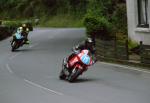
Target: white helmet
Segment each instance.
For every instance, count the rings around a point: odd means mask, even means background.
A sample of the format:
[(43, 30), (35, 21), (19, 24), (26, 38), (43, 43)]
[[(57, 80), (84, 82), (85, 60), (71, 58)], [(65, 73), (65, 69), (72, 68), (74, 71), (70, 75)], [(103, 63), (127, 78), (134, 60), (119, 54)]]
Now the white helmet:
[(22, 26), (21, 28), (20, 26), (17, 30), (18, 33), (21, 33), (23, 30)]
[(19, 31), (23, 31), (23, 27), (19, 27), (18, 29)]

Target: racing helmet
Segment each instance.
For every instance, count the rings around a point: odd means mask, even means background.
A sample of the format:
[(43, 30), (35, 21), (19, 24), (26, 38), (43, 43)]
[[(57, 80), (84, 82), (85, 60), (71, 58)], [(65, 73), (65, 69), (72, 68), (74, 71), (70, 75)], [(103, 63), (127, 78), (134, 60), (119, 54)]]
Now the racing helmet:
[(92, 46), (93, 44), (93, 40), (91, 38), (87, 38), (85, 41), (85, 45), (88, 46)]
[(18, 33), (21, 33), (23, 30), (22, 26), (21, 28), (20, 26), (17, 30)]

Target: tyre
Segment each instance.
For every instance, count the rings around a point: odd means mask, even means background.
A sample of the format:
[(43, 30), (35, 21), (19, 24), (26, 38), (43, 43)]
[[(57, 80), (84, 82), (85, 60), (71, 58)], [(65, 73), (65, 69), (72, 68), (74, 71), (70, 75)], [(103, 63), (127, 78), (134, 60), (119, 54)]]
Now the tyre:
[(80, 69), (78, 69), (74, 68), (73, 71), (74, 69), (76, 70), (72, 73), (71, 74), (68, 78), (69, 83), (70, 82), (74, 82), (82, 72)]
[(17, 45), (15, 41), (14, 41), (11, 46), (12, 46), (11, 52), (12, 51), (13, 53), (15, 50)]
[(59, 77), (61, 80), (66, 79), (66, 74), (64, 72), (65, 66), (64, 68), (65, 59), (64, 57), (62, 64), (62, 69), (60, 73)]
[(61, 70), (59, 77), (62, 81), (63, 80), (66, 79), (66, 75), (65, 75), (63, 70)]

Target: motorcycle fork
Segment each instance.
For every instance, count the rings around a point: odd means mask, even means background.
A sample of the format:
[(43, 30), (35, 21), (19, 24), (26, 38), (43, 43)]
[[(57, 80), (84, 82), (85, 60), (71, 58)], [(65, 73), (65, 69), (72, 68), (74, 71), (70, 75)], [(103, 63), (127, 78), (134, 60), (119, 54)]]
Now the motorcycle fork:
[(72, 71), (72, 73), (75, 73), (76, 71), (76, 66)]

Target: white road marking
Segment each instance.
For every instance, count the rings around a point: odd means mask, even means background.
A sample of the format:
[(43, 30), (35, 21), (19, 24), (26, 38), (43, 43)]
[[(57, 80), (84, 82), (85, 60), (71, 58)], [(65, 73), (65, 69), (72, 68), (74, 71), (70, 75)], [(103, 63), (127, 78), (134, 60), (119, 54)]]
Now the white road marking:
[(6, 64), (6, 67), (9, 72), (9, 73), (13, 73), (13, 72), (10, 67), (9, 64)]
[(52, 90), (47, 88), (33, 82), (28, 80), (24, 79), (24, 81), (32, 85), (33, 86), (40, 88), (53, 93), (59, 95), (63, 95), (65, 94)]
[(11, 60), (15, 58), (17, 56), (21, 54), (21, 53), (22, 52), (18, 53), (10, 57), (9, 60)]
[(102, 62), (100, 62), (100, 63), (108, 65), (115, 66), (122, 68), (128, 69), (132, 70), (146, 73), (150, 73), (150, 71), (149, 70), (145, 70), (141, 68), (137, 69), (135, 67), (125, 66), (117, 64), (108, 63)]

